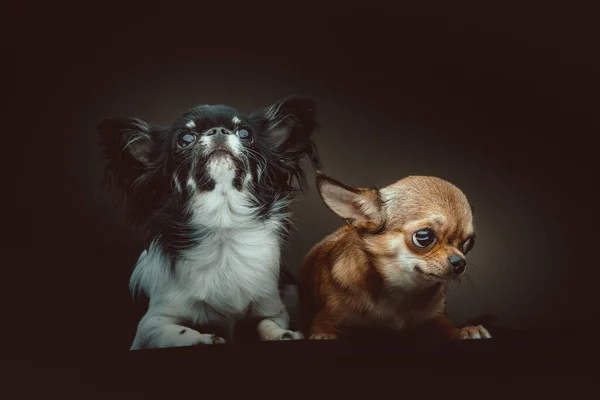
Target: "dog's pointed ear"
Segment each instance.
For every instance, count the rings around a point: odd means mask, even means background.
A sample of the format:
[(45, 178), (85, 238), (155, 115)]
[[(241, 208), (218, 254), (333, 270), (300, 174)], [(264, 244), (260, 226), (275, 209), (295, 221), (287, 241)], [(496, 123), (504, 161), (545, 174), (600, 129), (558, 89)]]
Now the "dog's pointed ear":
[(314, 99), (293, 95), (287, 97), (264, 109), (251, 115), (250, 119), (261, 128), (261, 141), (266, 151), (270, 156), (273, 165), (278, 169), (296, 178), (302, 187), (304, 186), (305, 176), (301, 169), (301, 160), (307, 158), (314, 168), (320, 168), (320, 162), (315, 143), (312, 139), (312, 135), (319, 128), (316, 119), (316, 104)]
[(97, 130), (104, 159), (108, 162), (105, 169), (103, 184), (116, 186), (127, 201), (129, 213), (134, 223), (142, 222), (153, 209), (155, 202), (163, 192), (163, 182), (159, 179), (162, 165), (160, 146), (164, 139), (164, 129), (138, 118), (107, 118), (98, 125)]
[(99, 123), (97, 130), (100, 137), (100, 146), (103, 152), (103, 158), (108, 161), (105, 171), (105, 184), (114, 184), (124, 191), (127, 197), (144, 196), (141, 186), (152, 181), (152, 177), (160, 164), (159, 152), (159, 145), (162, 139), (163, 129), (138, 118), (108, 118)]
[(100, 137), (100, 144), (104, 151), (105, 157), (110, 160), (120, 162), (134, 166), (139, 162), (139, 166), (150, 167), (155, 164), (156, 135), (158, 129), (154, 126), (139, 118), (107, 118), (100, 123), (98, 127), (98, 133)]
[(267, 137), (271, 147), (277, 149), (282, 148), (287, 142), (294, 139), (302, 139), (298, 136), (310, 136), (316, 128), (316, 103), (311, 99), (294, 95), (285, 98), (268, 107), (263, 111), (264, 119), (267, 125)]
[(342, 218), (349, 224), (359, 229), (376, 230), (383, 226), (383, 215), (381, 198), (378, 189), (361, 189), (348, 186), (318, 171), (316, 177), (316, 184), (320, 195), (324, 203), (336, 214)]

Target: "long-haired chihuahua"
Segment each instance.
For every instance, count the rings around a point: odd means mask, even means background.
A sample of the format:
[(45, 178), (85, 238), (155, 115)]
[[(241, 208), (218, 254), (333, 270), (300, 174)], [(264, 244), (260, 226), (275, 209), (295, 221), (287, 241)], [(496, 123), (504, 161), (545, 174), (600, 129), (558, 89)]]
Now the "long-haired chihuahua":
[[(98, 129), (107, 165), (107, 182), (116, 186), (125, 196), (128, 215), (132, 222), (143, 229), (147, 240), (131, 276), (130, 287), (132, 292), (145, 294), (150, 299), (147, 311), (139, 323), (131, 349), (186, 346), (230, 341), (235, 324), (246, 318), (256, 319), (259, 340), (301, 339), (300, 333), (289, 330), (289, 317), (280, 297), (278, 285), (282, 247), (290, 228), (290, 205), (295, 193), (305, 188), (305, 177), (302, 167), (303, 158), (318, 168), (319, 159), (312, 135), (316, 128), (314, 100), (296, 96), (290, 96), (248, 116), (227, 105), (204, 105), (193, 108), (181, 115), (171, 126), (161, 127), (139, 118), (110, 118), (101, 122)], [(209, 333), (209, 328), (220, 327), (222, 334)]]

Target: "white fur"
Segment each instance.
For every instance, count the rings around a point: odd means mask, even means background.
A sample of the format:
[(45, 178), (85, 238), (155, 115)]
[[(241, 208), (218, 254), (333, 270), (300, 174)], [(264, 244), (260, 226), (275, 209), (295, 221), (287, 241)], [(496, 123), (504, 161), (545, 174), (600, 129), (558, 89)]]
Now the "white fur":
[[(222, 156), (215, 159), (213, 158), (208, 164), (208, 171), (212, 178), (219, 187), (221, 194), (225, 195), (230, 187), (230, 182), (235, 178), (235, 168), (231, 159), (229, 156)], [(226, 201), (235, 199), (238, 201), (242, 200), (244, 196), (240, 193), (236, 193), (233, 190), (230, 196), (222, 199)], [(201, 196), (197, 198), (199, 206), (203, 208), (203, 202), (212, 200), (211, 193), (206, 193), (207, 196)], [(201, 208), (196, 210), (198, 215), (201, 215)], [(244, 207), (239, 207), (240, 211)]]
[(192, 177), (190, 176), (188, 179), (187, 184), (189, 188), (193, 191), (196, 190), (197, 186), (196, 183)]
[[(242, 150), (243, 146), (239, 138), (234, 134), (229, 134), (226, 138), (227, 147), (234, 155), (239, 156), (242, 154)], [(213, 145), (215, 135), (207, 135), (208, 130), (206, 133), (201, 136), (199, 140), (202, 145), (203, 152), (206, 157), (215, 150)], [(215, 128), (211, 128), (210, 130), (215, 129)]]
[(397, 252), (397, 259), (392, 263), (383, 267), (383, 271), (387, 279), (393, 286), (414, 289), (422, 286), (422, 283), (415, 274), (414, 267), (419, 261), (407, 247), (403, 237), (399, 235), (390, 241), (390, 251)]
[[(195, 331), (188, 327), (206, 324), (224, 326), (230, 333), (234, 323), (248, 312), (262, 319), (258, 326), (259, 337), (264, 340), (298, 339), (301, 335), (287, 330), (288, 316), (279, 296), (278, 283), (281, 244), (277, 232), (281, 227), (278, 219), (260, 221), (255, 218), (256, 211), (251, 204), (250, 192), (245, 189), (249, 183), (249, 173), (246, 177), (243, 190), (239, 191), (232, 186), (235, 170), (229, 157), (221, 157), (211, 161), (207, 169), (216, 183), (214, 190), (195, 194), (191, 203), (192, 223), (211, 228), (210, 234), (195, 247), (184, 252), (174, 267), (174, 274), (170, 272), (168, 260), (154, 243), (140, 256), (130, 281), (132, 291), (143, 290), (150, 298), (149, 310), (140, 322), (137, 333), (131, 348), (187, 346), (206, 343), (221, 343), (223, 339)], [(196, 185), (190, 179), (188, 185)]]
[(241, 123), (241, 119), (238, 117), (236, 116), (232, 118), (232, 123), (235, 125), (239, 125), (237, 124)]
[(443, 271), (438, 273), (440, 279), (429, 276), (425, 277), (414, 270), (418, 266), (422, 271), (426, 271), (430, 273), (437, 273), (432, 268), (434, 261), (426, 261), (416, 255), (408, 247), (404, 239), (403, 234), (398, 234), (398, 236), (390, 240), (388, 251), (397, 255), (391, 258), (389, 262), (381, 267), (388, 283), (394, 287), (409, 289), (415, 289), (422, 288), (425, 282), (444, 281), (443, 275)]
[(194, 128), (196, 125), (194, 121), (192, 120), (191, 120), (186, 123), (186, 127), (190, 128)]
[(175, 189), (177, 192), (181, 192), (182, 191), (182, 187), (176, 174), (174, 174), (173, 177), (173, 181), (175, 188)]

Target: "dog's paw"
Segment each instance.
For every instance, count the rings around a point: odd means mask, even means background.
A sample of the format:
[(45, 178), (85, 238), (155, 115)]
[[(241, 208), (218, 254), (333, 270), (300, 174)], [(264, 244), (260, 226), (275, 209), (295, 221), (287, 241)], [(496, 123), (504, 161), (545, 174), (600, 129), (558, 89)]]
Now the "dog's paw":
[(295, 331), (287, 330), (288, 331), (283, 332), (280, 339), (278, 340), (300, 340), (304, 338), (303, 334), (299, 332)]
[(337, 339), (337, 336), (332, 334), (322, 333), (314, 333), (316, 334), (312, 334), (309, 338), (309, 340), (332, 340)]
[(457, 339), (489, 339), (492, 337), (488, 331), (481, 325), (471, 326), (464, 327), (460, 329), (460, 333), (457, 335)]
[(299, 332), (288, 330), (282, 329), (270, 332), (262, 337), (262, 340), (267, 341), (292, 340), (298, 340), (303, 339), (303, 335)]
[(178, 333), (176, 346), (193, 346), (215, 344), (221, 344), (226, 343), (225, 339), (215, 335), (211, 334), (203, 334), (191, 329), (184, 328)]
[(197, 344), (225, 344), (226, 342), (227, 341), (223, 338), (212, 334), (201, 334), (200, 342)]

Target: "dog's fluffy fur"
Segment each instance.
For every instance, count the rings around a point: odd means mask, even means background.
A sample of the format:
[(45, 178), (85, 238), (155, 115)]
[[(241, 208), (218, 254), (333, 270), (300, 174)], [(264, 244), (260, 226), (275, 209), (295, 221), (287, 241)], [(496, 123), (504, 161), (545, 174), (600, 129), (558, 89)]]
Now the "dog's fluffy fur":
[[(107, 161), (107, 183), (116, 185), (126, 196), (128, 213), (132, 222), (143, 229), (146, 235), (146, 247), (140, 256), (131, 277), (130, 288), (134, 294), (144, 293), (149, 299), (149, 307), (139, 324), (131, 349), (183, 346), (224, 342), (231, 339), (235, 323), (245, 317), (256, 318), (258, 335), (261, 340), (298, 339), (301, 335), (288, 329), (289, 317), (281, 301), (278, 289), (282, 245), (289, 231), (290, 203), (295, 192), (305, 187), (305, 176), (301, 167), (302, 159), (306, 158), (317, 168), (319, 161), (312, 135), (316, 128), (315, 105), (312, 100), (296, 96), (291, 96), (247, 117), (229, 106), (198, 106), (186, 112), (169, 127), (158, 127), (139, 118), (112, 118), (104, 120), (99, 126), (102, 147)], [(214, 326), (223, 328), (219, 336), (205, 330)]]

